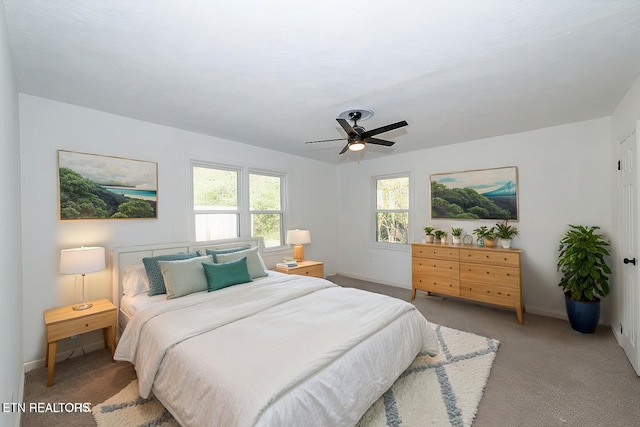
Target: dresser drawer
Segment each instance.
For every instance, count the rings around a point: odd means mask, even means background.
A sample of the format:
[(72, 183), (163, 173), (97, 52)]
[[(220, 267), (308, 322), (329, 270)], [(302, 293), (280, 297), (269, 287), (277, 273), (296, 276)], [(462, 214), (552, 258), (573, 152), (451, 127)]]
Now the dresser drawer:
[(460, 262), (487, 263), (494, 265), (509, 267), (520, 267), (520, 257), (519, 253), (504, 251), (471, 250), (467, 249), (460, 249)]
[(63, 322), (55, 323), (47, 325), (46, 329), (48, 342), (55, 341), (95, 330), (117, 325), (116, 324), (116, 313), (115, 309), (110, 311), (96, 314), (80, 318), (67, 320)]
[(483, 302), (504, 306), (517, 308), (521, 306), (521, 297), (519, 288), (515, 289), (483, 283), (465, 282), (460, 285), (460, 295), (461, 297)]
[(412, 288), (428, 292), (431, 292), (444, 295), (459, 296), (459, 280), (450, 278), (436, 277), (427, 277), (423, 275), (412, 275)]
[(438, 259), (432, 259), (412, 258), (412, 271), (418, 275), (442, 277), (454, 279), (459, 279), (459, 263), (457, 262)]
[(445, 246), (440, 247), (435, 245), (412, 245), (412, 257), (435, 259), (442, 259), (455, 261), (457, 262), (459, 258), (459, 249)]
[(494, 266), (492, 265), (465, 263), (460, 263), (460, 278), (461, 282), (470, 281), (504, 286), (516, 289), (520, 289), (520, 270), (516, 268)]

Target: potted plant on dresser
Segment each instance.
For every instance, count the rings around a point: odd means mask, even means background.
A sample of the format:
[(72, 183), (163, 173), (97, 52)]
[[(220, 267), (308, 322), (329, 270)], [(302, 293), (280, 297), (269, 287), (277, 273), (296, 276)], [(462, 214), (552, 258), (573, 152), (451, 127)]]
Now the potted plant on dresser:
[(463, 228), (462, 227), (456, 228), (458, 227), (453, 227), (451, 228), (452, 242), (453, 244), (458, 245), (461, 243), (462, 235)]
[(563, 275), (559, 285), (564, 290), (567, 315), (573, 329), (582, 333), (594, 333), (600, 317), (600, 298), (609, 295), (609, 277), (611, 270), (606, 261), (606, 257), (610, 255), (607, 248), (610, 244), (596, 231), (600, 228), (594, 225), (589, 227), (569, 225), (570, 229), (566, 232), (560, 242), (557, 268)]
[(518, 230), (516, 227), (508, 225), (508, 221), (506, 219), (503, 223), (497, 223), (495, 227), (495, 236), (500, 238), (500, 243), (503, 248), (510, 248), (511, 244), (512, 238), (518, 235)]
[(434, 239), (434, 233), (435, 229), (433, 227), (427, 226), (425, 228), (424, 226), (425, 238), (425, 242), (428, 243), (433, 243)]
[(491, 247), (493, 244), (493, 228), (489, 230), (487, 226), (483, 225), (474, 229), (472, 233), (476, 236), (477, 245), (481, 247), (485, 246), (485, 242), (488, 236), (491, 241)]
[(434, 233), (435, 236), (435, 240), (439, 240), (441, 244), (447, 243), (446, 242), (447, 235), (448, 233), (442, 230), (435, 230)]

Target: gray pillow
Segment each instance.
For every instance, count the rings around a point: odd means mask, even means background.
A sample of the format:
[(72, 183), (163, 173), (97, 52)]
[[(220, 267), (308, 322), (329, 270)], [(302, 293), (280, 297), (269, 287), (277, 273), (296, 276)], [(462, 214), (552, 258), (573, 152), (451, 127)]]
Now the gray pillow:
[(228, 253), (220, 254), (216, 254), (216, 262), (221, 263), (233, 261), (246, 257), (249, 274), (252, 279), (259, 277), (267, 276), (269, 274), (264, 269), (258, 254), (258, 246), (250, 249)]
[(146, 257), (142, 259), (142, 261), (145, 267), (149, 281), (149, 285), (150, 289), (148, 295), (152, 296), (166, 293), (163, 276), (158, 265), (158, 261), (168, 261), (188, 259), (201, 256), (200, 251), (189, 253), (184, 253), (161, 255), (154, 257)]
[(214, 259), (209, 255), (184, 260), (168, 261), (158, 261), (159, 267), (162, 273), (168, 299), (180, 297), (196, 292), (204, 291), (208, 289), (207, 279), (202, 264), (203, 262), (212, 263)]

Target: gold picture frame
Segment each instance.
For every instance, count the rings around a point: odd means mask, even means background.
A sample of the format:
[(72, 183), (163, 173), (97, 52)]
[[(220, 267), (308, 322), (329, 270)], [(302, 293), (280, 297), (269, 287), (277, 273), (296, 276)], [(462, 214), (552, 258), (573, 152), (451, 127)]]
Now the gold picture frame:
[(519, 216), (518, 207), (518, 171), (516, 166), (434, 174), (430, 175), (431, 201), (430, 211), (432, 219), (460, 219), (475, 220), (484, 219), (518, 221)]
[(158, 219), (157, 205), (158, 199), (158, 163), (110, 156), (62, 150), (58, 150), (58, 212), (60, 221), (106, 219)]

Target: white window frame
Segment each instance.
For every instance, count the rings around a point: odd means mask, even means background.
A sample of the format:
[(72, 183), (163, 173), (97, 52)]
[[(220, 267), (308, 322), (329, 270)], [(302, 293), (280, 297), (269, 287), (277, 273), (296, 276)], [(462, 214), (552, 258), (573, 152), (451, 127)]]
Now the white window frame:
[[(191, 240), (195, 242), (196, 236), (196, 213), (227, 214), (238, 214), (237, 232), (236, 230), (237, 237), (250, 237), (252, 232), (251, 225), (251, 217), (252, 213), (278, 213), (282, 214), (281, 221), (281, 246), (276, 247), (264, 248), (265, 252), (281, 250), (288, 247), (286, 246), (284, 235), (288, 221), (287, 173), (278, 171), (245, 167), (195, 160), (191, 160), (189, 166), (189, 175), (188, 180), (190, 192), (189, 207), (191, 224), (190, 229)], [(237, 184), (237, 191), (238, 203), (237, 210), (215, 210), (209, 211), (195, 210), (194, 201), (193, 176), (193, 167), (206, 168), (236, 172), (238, 177)], [(250, 195), (249, 190), (250, 181), (249, 178), (250, 174), (264, 175), (278, 177), (280, 178), (280, 183), (281, 211), (251, 211), (249, 200)]]
[[(251, 218), (253, 214), (280, 214), (280, 246), (265, 248), (267, 250), (274, 250), (286, 247), (285, 240), (285, 228), (286, 206), (285, 202), (286, 174), (281, 172), (258, 169), (247, 169), (247, 216), (249, 233), (252, 233)], [(259, 175), (271, 177), (275, 177), (280, 179), (280, 210), (251, 210), (250, 201), (250, 175)]]
[[(411, 172), (399, 172), (372, 176), (371, 183), (371, 192), (372, 196), (371, 209), (372, 213), (371, 217), (372, 245), (380, 248), (402, 250), (405, 251), (410, 249), (410, 245), (412, 241), (412, 224), (414, 199), (413, 194), (413, 177)], [(408, 178), (409, 205), (409, 209), (385, 210), (378, 210), (377, 205), (377, 184), (379, 180), (393, 179), (395, 178)], [(407, 243), (401, 243), (381, 242), (377, 240), (377, 224), (376, 217), (378, 212), (407, 212), (408, 217), (407, 238)]]

